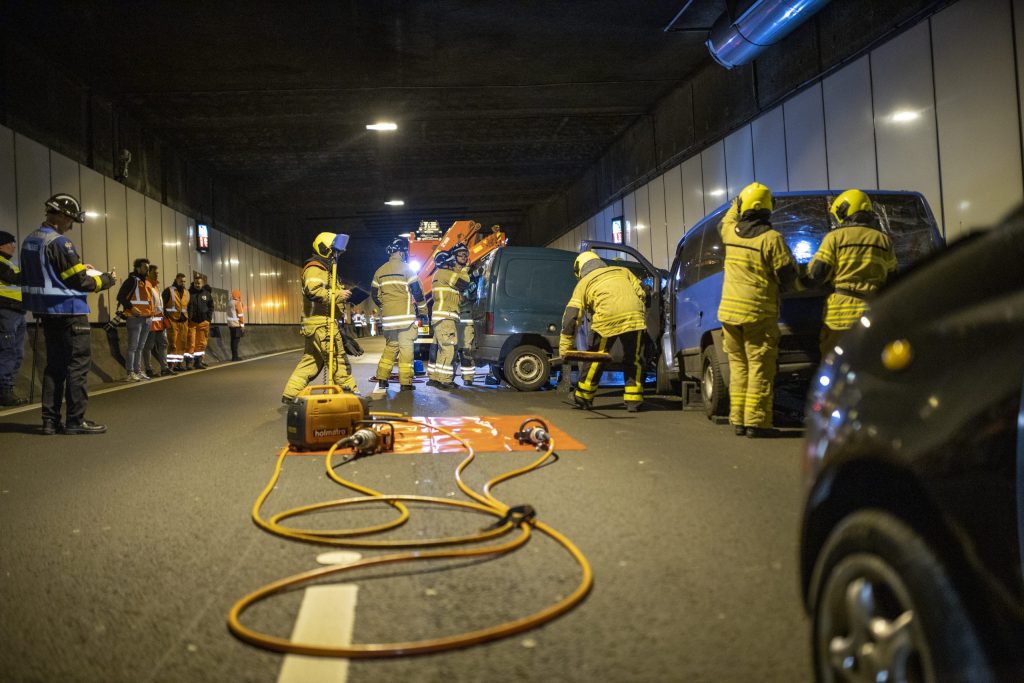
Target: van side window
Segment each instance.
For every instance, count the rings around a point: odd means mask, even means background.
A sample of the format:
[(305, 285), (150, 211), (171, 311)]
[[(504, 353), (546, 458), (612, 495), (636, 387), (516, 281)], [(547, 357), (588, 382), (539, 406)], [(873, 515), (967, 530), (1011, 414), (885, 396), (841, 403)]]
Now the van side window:
[(692, 231), (684, 237), (678, 258), (679, 270), (677, 277), (677, 288), (684, 288), (696, 283), (699, 279), (700, 252), (703, 230), (699, 228)]
[(537, 300), (568, 301), (575, 285), (571, 261), (516, 258), (508, 261), (505, 267), (501, 287), (503, 295), (512, 299)]
[(711, 218), (703, 228), (704, 236), (701, 247), (700, 260), (700, 280), (724, 271), (724, 249), (722, 243), (720, 231), (721, 218), (724, 214), (724, 210)]

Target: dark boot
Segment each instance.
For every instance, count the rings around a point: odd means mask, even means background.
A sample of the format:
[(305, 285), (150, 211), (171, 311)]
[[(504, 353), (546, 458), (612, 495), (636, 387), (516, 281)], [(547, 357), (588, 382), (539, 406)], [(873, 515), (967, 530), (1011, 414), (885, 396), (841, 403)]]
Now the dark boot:
[(63, 433), (67, 435), (90, 434), (101, 434), (107, 431), (107, 427), (88, 420), (83, 420), (82, 423), (74, 425), (70, 424), (65, 425)]
[(411, 384), (403, 384), (400, 386), (400, 390), (404, 392), (405, 391), (413, 391), (415, 390), (415, 386)]
[(734, 425), (734, 432), (736, 436), (741, 436), (741, 437), (746, 435), (746, 427), (741, 425)]
[(773, 438), (778, 436), (778, 431), (773, 428), (757, 427), (746, 427), (746, 438)]
[(625, 404), (627, 411), (631, 413), (635, 413), (640, 411), (642, 406), (642, 402), (638, 401), (626, 401)]
[(54, 435), (63, 430), (64, 426), (63, 423), (44, 420), (41, 427), (41, 433), (45, 435)]

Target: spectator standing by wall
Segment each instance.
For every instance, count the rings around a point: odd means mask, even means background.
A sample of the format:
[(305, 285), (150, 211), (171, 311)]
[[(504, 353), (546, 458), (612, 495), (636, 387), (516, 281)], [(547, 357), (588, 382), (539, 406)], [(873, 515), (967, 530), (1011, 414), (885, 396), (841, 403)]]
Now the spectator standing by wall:
[(26, 326), (22, 298), (21, 283), (22, 279), (19, 267), (11, 261), (17, 247), (16, 237), (8, 232), (0, 231), (0, 407), (11, 407), (25, 404), (27, 400), (16, 395), (14, 389), (16, 377), (23, 358)]
[(144, 258), (136, 258), (133, 263), (133, 271), (122, 285), (117, 295), (117, 301), (123, 307), (127, 325), (126, 371), (128, 372), (127, 381), (134, 382), (151, 379), (143, 370), (143, 353), (154, 311), (154, 303), (152, 299), (150, 286), (147, 280), (149, 269), (149, 261)]
[(188, 314), (188, 349), (185, 354), (185, 363), (186, 369), (204, 369), (208, 367), (203, 361), (214, 311), (214, 305), (211, 287), (205, 283), (204, 276), (196, 273), (189, 291)]
[(148, 335), (143, 350), (142, 357), (146, 375), (154, 376), (155, 372), (150, 369), (150, 356), (154, 357), (159, 365), (159, 375), (164, 376), (171, 374), (167, 361), (168, 340), (166, 331), (167, 326), (159, 284), (158, 266), (151, 264), (147, 278), (154, 307), (154, 313), (151, 319)]
[(241, 360), (238, 349), (240, 341), (244, 334), (245, 321), (244, 316), (244, 308), (239, 290), (235, 289), (231, 293), (231, 298), (228, 304), (227, 317), (227, 322), (229, 329), (231, 349), (231, 361), (237, 361)]
[(185, 353), (188, 347), (188, 335), (187, 314), (189, 299), (189, 293), (185, 286), (185, 277), (184, 273), (178, 273), (173, 283), (163, 291), (162, 300), (168, 335), (168, 351), (166, 356), (169, 369), (173, 372), (183, 369), (189, 369), (184, 366)]
[[(66, 194), (56, 194), (46, 201), (46, 218), (42, 225), (23, 241), (21, 252), (23, 302), (25, 309), (41, 319), (46, 345), (46, 367), (44, 371), (42, 394), (42, 434), (52, 435), (61, 432), (65, 434), (96, 434), (106, 432), (106, 426), (84, 419), (88, 400), (87, 379), (91, 358), (91, 330), (88, 319), (87, 293), (104, 291), (118, 282), (115, 274), (95, 271), (81, 261), (73, 242), (65, 236), (75, 223), (84, 224), (85, 214), (76, 198)], [(66, 424), (61, 423), (61, 409), (65, 397), (67, 402)]]

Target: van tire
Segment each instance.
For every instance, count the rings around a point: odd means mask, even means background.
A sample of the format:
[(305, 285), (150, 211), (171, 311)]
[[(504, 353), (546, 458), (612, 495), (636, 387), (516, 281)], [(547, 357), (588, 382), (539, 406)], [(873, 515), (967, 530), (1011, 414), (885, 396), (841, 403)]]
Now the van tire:
[(549, 382), (551, 374), (550, 360), (546, 351), (534, 345), (522, 345), (513, 349), (505, 358), (502, 363), (502, 373), (506, 382), (514, 388), (520, 391), (535, 391)]
[(659, 354), (656, 370), (656, 394), (663, 396), (671, 395), (680, 396), (681, 390), (681, 385), (679, 381), (672, 378), (666, 362), (665, 354), (663, 352)]
[(719, 416), (723, 416), (728, 413), (729, 403), (728, 391), (725, 385), (715, 345), (711, 344), (705, 348), (702, 354), (702, 361), (701, 366), (702, 370), (700, 386), (705, 413), (709, 419)]

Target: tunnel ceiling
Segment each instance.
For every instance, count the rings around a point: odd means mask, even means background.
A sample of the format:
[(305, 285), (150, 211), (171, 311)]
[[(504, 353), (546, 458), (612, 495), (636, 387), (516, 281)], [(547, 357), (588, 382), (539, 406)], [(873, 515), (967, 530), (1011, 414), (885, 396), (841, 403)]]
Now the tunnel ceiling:
[[(462, 217), (504, 224), (514, 232), (526, 209), (576, 180), (622, 132), (681, 80), (709, 59), (702, 30), (724, 9), (724, 0), (603, 0), (510, 2), (506, 0), (317, 2), (31, 2), (17, 3), (11, 14), (19, 35), (35, 41), (51, 35), (49, 58), (142, 120), (150, 131), (234, 187), (265, 214), (301, 218), (305, 224), (344, 225), (356, 234), (382, 239), (415, 226), (419, 219), (451, 220)], [(364, 125), (380, 120), (397, 121), (398, 132), (368, 132)], [(403, 210), (383, 206), (390, 197), (406, 200)]]

